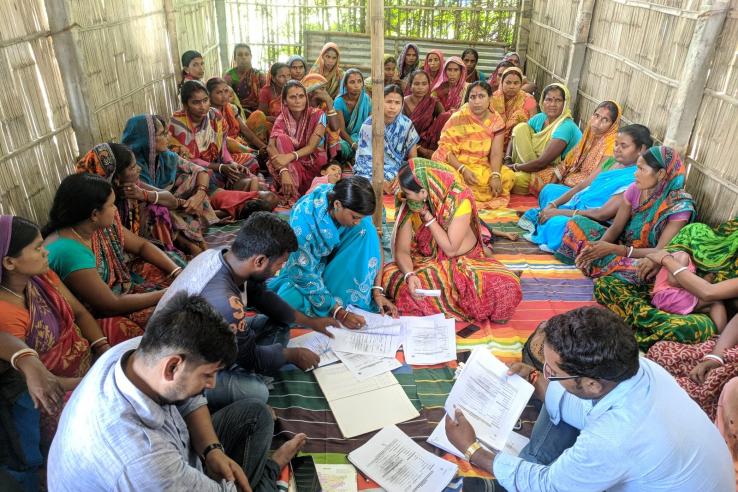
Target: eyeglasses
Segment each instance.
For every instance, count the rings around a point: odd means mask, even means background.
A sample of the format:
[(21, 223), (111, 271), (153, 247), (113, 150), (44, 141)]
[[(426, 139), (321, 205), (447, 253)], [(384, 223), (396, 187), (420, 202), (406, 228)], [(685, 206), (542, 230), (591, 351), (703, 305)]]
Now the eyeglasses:
[(558, 381), (568, 380), (581, 378), (582, 376), (577, 375), (573, 376), (553, 376), (549, 365), (544, 360), (543, 371), (543, 375), (549, 382)]

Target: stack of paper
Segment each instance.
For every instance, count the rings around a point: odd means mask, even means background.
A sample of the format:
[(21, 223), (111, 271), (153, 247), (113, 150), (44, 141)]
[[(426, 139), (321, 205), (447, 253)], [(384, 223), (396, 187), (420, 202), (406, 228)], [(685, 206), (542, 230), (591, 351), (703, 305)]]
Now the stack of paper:
[[(473, 427), (480, 442), (490, 449), (497, 451), (504, 449), (510, 439), (514, 426), (531, 396), (534, 389), (532, 385), (517, 375), (508, 376), (506, 365), (484, 348), (475, 348), (456, 381), (444, 405), (447, 414), (454, 415), (456, 408), (460, 408)], [(434, 445), (441, 440), (436, 436)], [(449, 452), (454, 452), (444, 447), (438, 446)]]
[(307, 348), (320, 357), (320, 361), (317, 367), (321, 367), (338, 361), (338, 358), (331, 348), (331, 339), (327, 336), (318, 332), (311, 332), (291, 339), (286, 347), (296, 347)]
[(333, 351), (369, 355), (380, 357), (394, 357), (402, 342), (401, 327), (399, 324), (392, 327), (384, 327), (382, 333), (372, 332), (365, 330), (352, 330), (335, 328), (329, 327), (328, 329), (333, 336), (330, 344)]
[[(427, 440), (427, 442), (443, 450), (460, 458), (464, 458), (464, 453), (451, 444), (447, 436), (445, 428), (445, 416), (438, 424)], [(505, 445), (502, 451), (517, 457), (530, 440), (528, 438), (516, 432), (511, 432)]]
[(360, 354), (341, 352), (337, 352), (336, 354), (349, 370), (356, 379), (360, 381), (386, 373), (402, 366), (402, 363), (394, 357), (378, 357)]
[(419, 416), (419, 412), (415, 408), (400, 384), (391, 372), (359, 381), (351, 373), (344, 364), (335, 364), (316, 369), (314, 373), (342, 433), (346, 439), (377, 430), (388, 425), (404, 422)]
[(368, 476), (389, 492), (440, 492), (447, 486), (456, 473), (457, 466), (424, 450), (409, 437), (393, 424), (384, 428), (365, 444), (349, 454), (348, 459)]

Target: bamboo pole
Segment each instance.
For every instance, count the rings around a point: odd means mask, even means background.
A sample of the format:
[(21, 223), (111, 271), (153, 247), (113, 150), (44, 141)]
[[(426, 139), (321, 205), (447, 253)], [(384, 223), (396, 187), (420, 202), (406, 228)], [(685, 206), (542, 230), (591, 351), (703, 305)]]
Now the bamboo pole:
[(706, 86), (708, 72), (714, 55), (718, 37), (722, 31), (730, 4), (730, 0), (715, 0), (704, 3), (701, 9), (702, 13), (697, 20), (687, 55), (680, 83), (675, 96), (675, 100), (670, 109), (668, 122), (663, 145), (674, 147), (682, 156), (686, 153), (699, 109), (702, 103), (702, 97), (695, 97), (703, 94)]
[(573, 40), (570, 47), (567, 72), (566, 77), (566, 83), (571, 95), (571, 101), (570, 105), (573, 109), (578, 97), (578, 91), (582, 75), (585, 54), (588, 42), (595, 0), (582, 0), (578, 6), (573, 36)]
[(230, 66), (228, 43), (228, 31), (227, 16), (225, 0), (215, 0), (215, 10), (216, 22), (218, 33), (219, 54), (221, 63), (221, 72), (227, 70)]
[(93, 147), (99, 133), (97, 126), (92, 116), (93, 112), (89, 104), (89, 90), (81, 52), (76, 43), (71, 26), (71, 14), (66, 1), (50, 0), (45, 0), (45, 5), (48, 15), (49, 28), (52, 33), (52, 41), (62, 79), (65, 94), (68, 102), (71, 123), (74, 130), (78, 148), (80, 152), (85, 152)]
[(173, 4), (173, 0), (163, 0), (163, 8), (165, 12), (165, 22), (167, 33), (169, 40), (168, 47), (174, 70), (176, 81), (182, 71), (176, 26), (176, 17)]
[(371, 77), (375, 88), (372, 92), (372, 154), (373, 170), (372, 183), (377, 201), (377, 205), (374, 215), (374, 223), (379, 232), (382, 227), (384, 168), (384, 116), (383, 112), (384, 100), (384, 94), (382, 89), (384, 85), (384, 68), (383, 64), (384, 44), (384, 0), (368, 0), (370, 9), (371, 62), (372, 66)]

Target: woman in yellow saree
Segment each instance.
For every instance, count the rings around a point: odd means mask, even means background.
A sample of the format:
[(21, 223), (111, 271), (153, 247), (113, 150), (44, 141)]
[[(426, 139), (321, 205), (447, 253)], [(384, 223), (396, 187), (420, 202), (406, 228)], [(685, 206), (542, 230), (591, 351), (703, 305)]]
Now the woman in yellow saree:
[(559, 164), (581, 139), (581, 132), (571, 117), (569, 90), (564, 84), (552, 83), (544, 89), (540, 102), (542, 112), (537, 114), (525, 123), (520, 123), (512, 131), (512, 154), (505, 157), (505, 163), (515, 171), (515, 185), (512, 192), (518, 194), (537, 194), (547, 182), (546, 178), (551, 176), (546, 171), (547, 167)]

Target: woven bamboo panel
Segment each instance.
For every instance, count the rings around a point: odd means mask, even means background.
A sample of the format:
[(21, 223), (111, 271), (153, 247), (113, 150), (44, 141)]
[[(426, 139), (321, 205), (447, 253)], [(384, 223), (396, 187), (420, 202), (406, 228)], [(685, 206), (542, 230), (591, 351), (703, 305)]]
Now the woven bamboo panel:
[(177, 38), (179, 49), (183, 52), (190, 50), (197, 50), (203, 55), (205, 64), (205, 80), (211, 77), (221, 75), (225, 67), (221, 66), (219, 55), (219, 42), (215, 4), (215, 0), (174, 0), (173, 4), (176, 15)]
[(532, 14), (526, 61), (526, 68), (527, 76), (541, 88), (552, 82), (561, 82), (566, 74), (568, 67), (568, 61), (578, 2), (574, 0), (544, 0), (533, 2)]
[(12, 22), (5, 22), (0, 30), (0, 69), (5, 75), (5, 83), (0, 95), (0, 213), (19, 215), (43, 224), (46, 220), (54, 193), (62, 177), (66, 175), (77, 153), (76, 142), (69, 118), (62, 82), (48, 30), (48, 24), (43, 0), (9, 0), (3, 14), (12, 16)]
[(738, 68), (737, 51), (738, 41), (738, 10), (734, 7), (731, 11), (723, 29), (713, 60), (694, 131), (692, 133), (688, 155), (690, 164), (687, 189), (694, 195), (700, 214), (700, 219), (713, 224), (735, 217), (738, 213), (738, 167), (734, 159), (738, 152)]
[(164, 11), (160, 0), (90, 0), (83, 2), (69, 2), (73, 20), (79, 27), (74, 32), (88, 86), (88, 101), (98, 133), (98, 141), (118, 140), (128, 117), (145, 112), (171, 114), (176, 96), (173, 63), (169, 54)]

